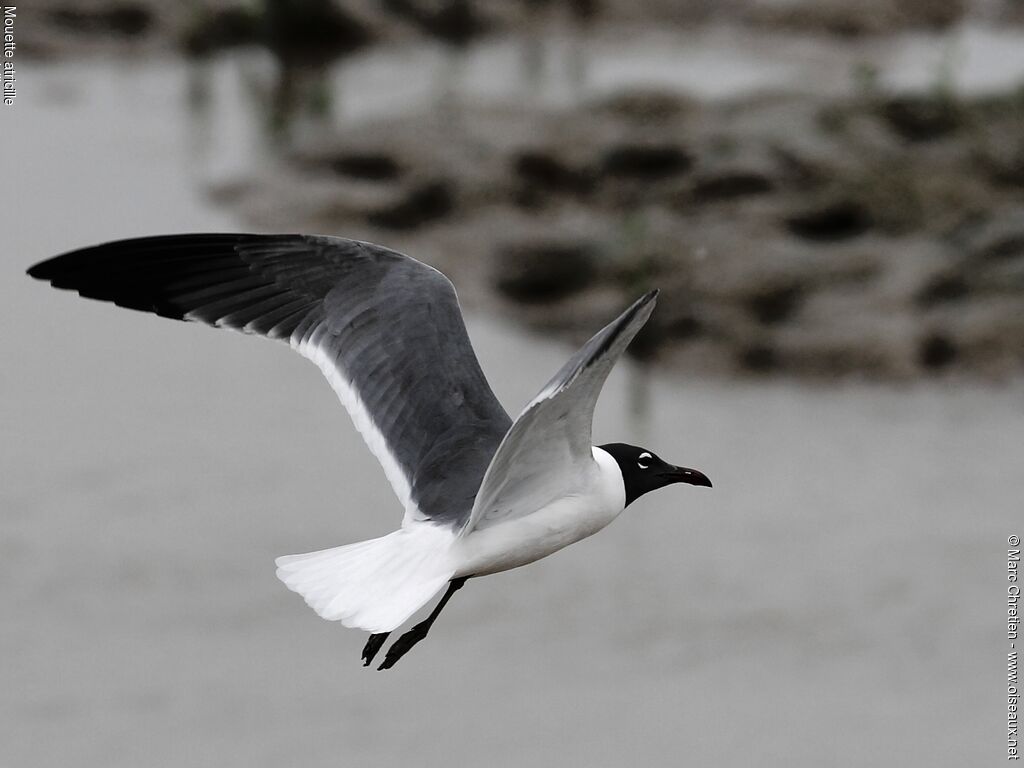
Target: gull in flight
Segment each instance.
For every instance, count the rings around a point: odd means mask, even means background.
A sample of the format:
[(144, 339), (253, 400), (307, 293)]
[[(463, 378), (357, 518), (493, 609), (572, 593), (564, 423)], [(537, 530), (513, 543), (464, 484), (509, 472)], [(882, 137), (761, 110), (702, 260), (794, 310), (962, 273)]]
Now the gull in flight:
[(323, 618), (371, 633), (361, 656), (368, 666), (390, 635), (444, 588), (445, 592), (428, 617), (407, 630), (389, 648), (378, 669), (388, 669), (425, 635), (451, 597), (467, 580), (529, 564), (601, 530), (641, 495), (673, 483), (712, 486), (702, 472), (669, 464), (647, 449), (621, 443), (591, 445), (594, 407), (608, 373), (655, 308), (657, 290), (643, 295), (578, 350), (512, 421), (491, 391), (470, 343), (452, 283), (440, 272), (403, 254), (369, 243), (327, 236), (228, 234), (187, 234), (123, 240), (65, 253), (31, 267), (29, 276), (123, 307), (279, 339), (319, 366), (382, 467), (405, 511), (400, 528), (380, 538), (276, 559), (278, 578)]

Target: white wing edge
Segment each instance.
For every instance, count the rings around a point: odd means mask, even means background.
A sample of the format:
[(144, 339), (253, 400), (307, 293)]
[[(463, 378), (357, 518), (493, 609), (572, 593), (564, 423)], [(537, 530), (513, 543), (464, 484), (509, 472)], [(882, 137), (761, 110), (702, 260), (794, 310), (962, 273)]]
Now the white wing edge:
[(422, 522), (423, 518), (418, 508), (412, 500), (410, 482), (391, 450), (383, 434), (374, 422), (369, 410), (365, 406), (358, 392), (347, 379), (334, 358), (319, 345), (324, 333), (322, 323), (311, 333), (307, 333), (303, 339), (291, 339), (291, 345), (294, 350), (318, 366), (348, 413), (355, 427), (371, 452), (381, 465), (387, 478), (404, 509), (402, 528)]

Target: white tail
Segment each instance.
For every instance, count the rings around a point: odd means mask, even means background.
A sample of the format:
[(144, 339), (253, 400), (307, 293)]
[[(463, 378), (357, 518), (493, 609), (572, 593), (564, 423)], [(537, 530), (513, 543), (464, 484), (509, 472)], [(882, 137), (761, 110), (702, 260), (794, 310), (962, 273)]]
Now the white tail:
[(276, 558), (277, 576), (289, 589), (302, 595), (308, 605), (324, 619), (341, 622), (346, 626), (373, 632), (390, 632), (402, 624), (444, 586), (455, 573), (447, 553), (454, 537), (447, 528), (424, 524), (404, 528), (379, 538), (315, 552)]

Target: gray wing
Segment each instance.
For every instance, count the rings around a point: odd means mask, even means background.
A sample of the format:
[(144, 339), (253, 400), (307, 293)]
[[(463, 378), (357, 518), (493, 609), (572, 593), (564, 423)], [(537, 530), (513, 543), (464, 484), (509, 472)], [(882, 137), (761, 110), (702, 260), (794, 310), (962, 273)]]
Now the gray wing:
[(211, 234), (166, 236), (118, 241), (61, 255), (30, 268), (29, 275), (86, 296), (180, 320), (190, 320), (288, 341), (294, 349), (320, 366), (380, 463), (406, 511), (403, 524), (425, 519), (461, 528), (468, 518), (481, 478), (511, 421), (491, 391), (470, 344), (452, 283), (441, 273), (409, 257), (369, 243), (323, 236)]
[(595, 468), (591, 440), (592, 419), (598, 396), (609, 373), (632, 339), (646, 322), (654, 308), (657, 291), (651, 291), (639, 299), (616, 319), (591, 338), (561, 369), (521, 413), (502, 441), (487, 470), (464, 533), (508, 519), (530, 514), (556, 499), (578, 490), (571, 485), (573, 479), (584, 482)]

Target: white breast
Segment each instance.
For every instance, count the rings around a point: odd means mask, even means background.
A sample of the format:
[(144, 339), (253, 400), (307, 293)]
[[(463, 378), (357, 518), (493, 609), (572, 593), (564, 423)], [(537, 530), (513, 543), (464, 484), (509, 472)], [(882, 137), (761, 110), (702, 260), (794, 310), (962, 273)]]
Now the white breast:
[(592, 474), (583, 484), (582, 490), (554, 501), (530, 514), (473, 531), (456, 542), (452, 554), (459, 564), (456, 576), (483, 575), (500, 572), (531, 563), (601, 530), (621, 513), (625, 505), (625, 491), (621, 473), (615, 460), (604, 450), (596, 447), (591, 449), (595, 461)]

